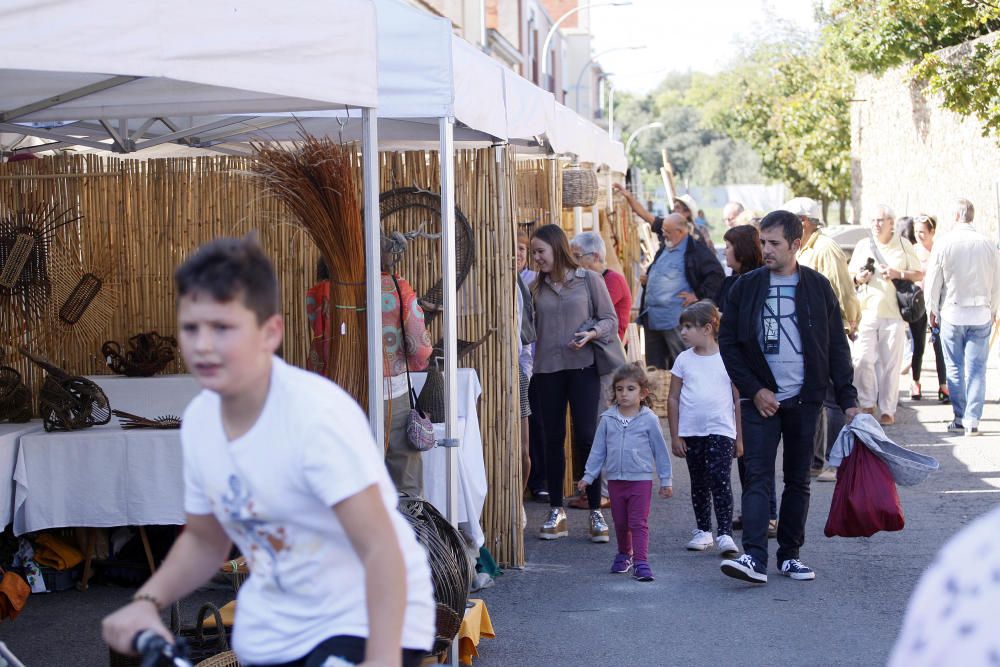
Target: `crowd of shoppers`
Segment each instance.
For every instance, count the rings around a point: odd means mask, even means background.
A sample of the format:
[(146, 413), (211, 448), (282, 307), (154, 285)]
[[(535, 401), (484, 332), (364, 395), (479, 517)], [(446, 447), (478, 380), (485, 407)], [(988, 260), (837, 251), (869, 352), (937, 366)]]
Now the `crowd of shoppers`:
[[(723, 208), (725, 271), (712, 247), (699, 232), (703, 215), (687, 194), (674, 199), (671, 213), (654, 216), (619, 185), (632, 209), (658, 237), (662, 245), (641, 275), (637, 323), (644, 328), (646, 366), (670, 372), (668, 424), (672, 455), (685, 460), (690, 476), (695, 526), (688, 550), (716, 549), (723, 557), (722, 572), (754, 584), (767, 582), (768, 538), (777, 538), (777, 573), (801, 581), (817, 576), (801, 559), (811, 476), (834, 482), (837, 473), (825, 464), (838, 433), (858, 412), (872, 413), (885, 428), (895, 424), (901, 373), (912, 371), (911, 400), (923, 400), (920, 373), (929, 333), (938, 363), (938, 400), (951, 402), (955, 417), (947, 430), (977, 436), (981, 420), (989, 337), (1000, 301), (1000, 261), (995, 245), (973, 229), (973, 204), (959, 199), (949, 229), (940, 231), (933, 216), (920, 215), (898, 222), (890, 206), (876, 206), (866, 220), (868, 235), (857, 243), (850, 258), (827, 232), (821, 205), (799, 196), (763, 217), (732, 201)], [(587, 465), (573, 476), (582, 495), (574, 502), (590, 511), (590, 540), (609, 541), (609, 530), (600, 511), (602, 476), (615, 520), (618, 552), (610, 571), (652, 580), (647, 553), (651, 476), (660, 476), (662, 496), (672, 483), (660, 423), (649, 410), (649, 381), (640, 367), (627, 366), (601, 379), (596, 369), (596, 347), (616, 334), (624, 341), (631, 313), (632, 292), (624, 276), (607, 268), (607, 246), (598, 232), (584, 232), (569, 240), (558, 225), (545, 225), (519, 243), (518, 266), (529, 290), (537, 339), (530, 384), (533, 441), (533, 493), (552, 507), (538, 534), (548, 541), (569, 535), (563, 503), (567, 406), (573, 429), (573, 459)], [(899, 299), (913, 291), (913, 282), (924, 289), (926, 313)], [(730, 478), (733, 457), (737, 459), (742, 492), (737, 516)], [(782, 452), (783, 493), (776, 494), (775, 463)], [(524, 273), (528, 248), (538, 274)], [(732, 386), (732, 400), (720, 400), (722, 386)], [(539, 469), (544, 469), (545, 489), (538, 488)], [(742, 530), (740, 551), (733, 530)], [(907, 338), (913, 352), (904, 360)]]

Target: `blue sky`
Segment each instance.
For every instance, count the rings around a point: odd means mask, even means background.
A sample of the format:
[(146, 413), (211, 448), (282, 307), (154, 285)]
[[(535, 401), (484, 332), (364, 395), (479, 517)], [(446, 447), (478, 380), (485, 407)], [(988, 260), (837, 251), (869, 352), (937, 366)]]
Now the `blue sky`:
[[(600, 60), (605, 70), (614, 73), (615, 86), (620, 90), (646, 92), (656, 86), (668, 70), (718, 71), (737, 54), (739, 38), (759, 36), (769, 29), (776, 17), (807, 29), (816, 29), (813, 14), (814, 0), (632, 0), (632, 6), (592, 8), (591, 30), (594, 35), (594, 53), (625, 46), (646, 46), (642, 51), (619, 51), (605, 55)], [(591, 0), (596, 4), (607, 0)]]

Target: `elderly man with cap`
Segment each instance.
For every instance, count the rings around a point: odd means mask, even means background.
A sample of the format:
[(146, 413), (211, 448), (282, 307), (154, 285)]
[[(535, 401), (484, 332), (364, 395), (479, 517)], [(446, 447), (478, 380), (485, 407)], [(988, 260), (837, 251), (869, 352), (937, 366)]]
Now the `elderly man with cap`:
[[(841, 310), (841, 316), (847, 333), (852, 335), (860, 318), (860, 306), (846, 256), (837, 243), (822, 233), (822, 229), (825, 225), (819, 203), (809, 197), (797, 197), (785, 203), (781, 208), (794, 214), (801, 220), (803, 229), (802, 243), (796, 258), (799, 264), (815, 270), (828, 279)], [(836, 470), (825, 465), (827, 456), (843, 425), (843, 413), (830, 390), (821, 410), (815, 436), (812, 472), (819, 475), (819, 481), (830, 482), (836, 481)]]

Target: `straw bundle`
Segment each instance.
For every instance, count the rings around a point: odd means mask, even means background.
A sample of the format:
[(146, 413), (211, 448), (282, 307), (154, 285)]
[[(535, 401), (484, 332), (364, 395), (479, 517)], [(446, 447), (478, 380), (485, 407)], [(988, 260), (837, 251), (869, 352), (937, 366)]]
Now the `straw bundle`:
[(327, 342), (327, 376), (342, 387), (364, 407), (367, 403), (367, 344), (365, 298), (365, 247), (360, 207), (358, 202), (353, 148), (304, 134), (301, 141), (289, 148), (274, 144), (256, 145), (258, 159), (252, 168), (269, 192), (285, 204), (318, 247), (330, 271), (331, 279), (329, 321), (332, 334)]

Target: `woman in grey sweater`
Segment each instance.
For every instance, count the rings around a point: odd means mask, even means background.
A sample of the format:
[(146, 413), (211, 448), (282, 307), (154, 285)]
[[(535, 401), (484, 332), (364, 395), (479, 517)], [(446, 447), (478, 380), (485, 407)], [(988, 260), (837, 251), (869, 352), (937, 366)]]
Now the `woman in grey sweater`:
[[(558, 225), (539, 226), (531, 237), (530, 250), (539, 273), (531, 287), (535, 306), (536, 340), (533, 382), (537, 384), (545, 440), (546, 472), (551, 510), (540, 531), (540, 538), (551, 540), (569, 535), (563, 505), (563, 481), (565, 465), (566, 408), (570, 407), (573, 426), (573, 456), (583, 463), (588, 457), (596, 426), (600, 380), (595, 364), (593, 341), (609, 342), (617, 331), (617, 318), (606, 286), (600, 275), (578, 267), (572, 256), (566, 235)], [(600, 484), (588, 488), (591, 541), (609, 542), (608, 528), (600, 511)]]

